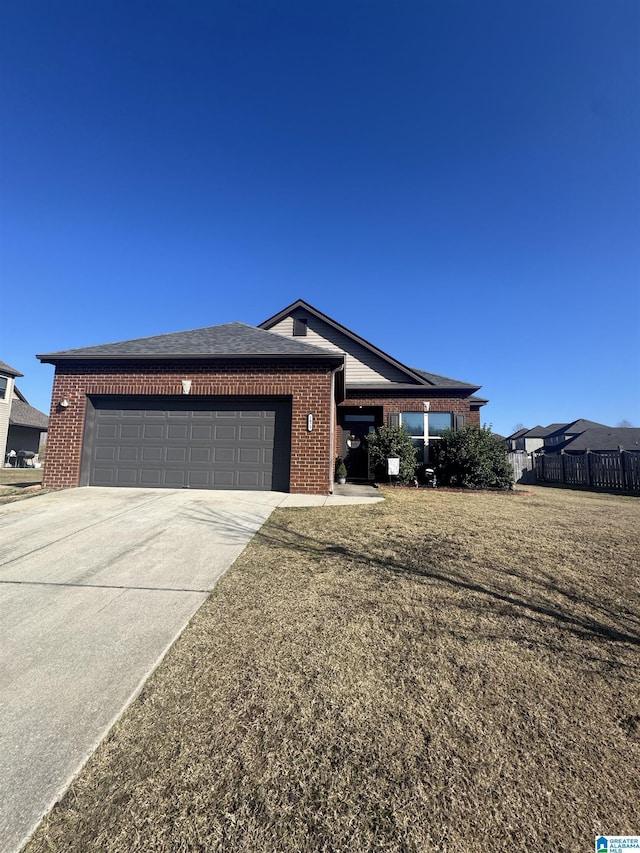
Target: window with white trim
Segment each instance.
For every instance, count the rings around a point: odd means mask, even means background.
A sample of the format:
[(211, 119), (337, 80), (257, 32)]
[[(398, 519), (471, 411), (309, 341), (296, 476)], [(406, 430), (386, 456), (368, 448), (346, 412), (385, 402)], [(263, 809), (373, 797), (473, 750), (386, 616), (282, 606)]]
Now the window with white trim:
[(460, 428), (464, 421), (464, 415), (455, 415), (450, 412), (431, 412), (427, 413), (417, 412), (401, 412), (400, 417), (400, 423), (410, 435), (413, 443), (417, 450), (417, 464), (429, 463), (430, 459), (429, 446), (438, 441), (445, 430), (453, 428)]
[(4, 400), (6, 396), (7, 387), (8, 385), (8, 381), (6, 377), (0, 377), (0, 400)]

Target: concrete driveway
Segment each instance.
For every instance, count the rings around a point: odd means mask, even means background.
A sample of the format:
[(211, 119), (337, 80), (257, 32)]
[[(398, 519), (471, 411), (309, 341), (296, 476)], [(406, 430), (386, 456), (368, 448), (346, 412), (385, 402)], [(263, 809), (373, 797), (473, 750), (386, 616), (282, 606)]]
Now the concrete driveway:
[(0, 511), (0, 849), (6, 853), (19, 850), (31, 832), (131, 700), (218, 580), (277, 505), (290, 505), (292, 496), (268, 493), (83, 488), (49, 494), (3, 507)]

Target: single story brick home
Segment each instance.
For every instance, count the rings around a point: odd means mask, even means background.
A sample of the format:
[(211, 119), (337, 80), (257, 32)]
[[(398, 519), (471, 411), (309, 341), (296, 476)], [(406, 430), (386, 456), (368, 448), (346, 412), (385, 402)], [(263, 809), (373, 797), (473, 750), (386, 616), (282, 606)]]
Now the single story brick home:
[(445, 428), (480, 423), (479, 409), (488, 401), (475, 395), (480, 386), (408, 367), (300, 299), (256, 327), (237, 322), (188, 331), (38, 355), (40, 361), (55, 365), (55, 369), (44, 484), (57, 487), (94, 486), (271, 490), (313, 494), (332, 493), (337, 456), (344, 457), (351, 481), (372, 479), (365, 436), (383, 423), (403, 424), (412, 436), (422, 461), (428, 461), (430, 448)]

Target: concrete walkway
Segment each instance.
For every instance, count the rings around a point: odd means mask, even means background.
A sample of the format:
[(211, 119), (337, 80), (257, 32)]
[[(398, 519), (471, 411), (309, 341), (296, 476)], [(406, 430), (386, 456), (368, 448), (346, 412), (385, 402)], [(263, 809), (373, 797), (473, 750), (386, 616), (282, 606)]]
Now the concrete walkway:
[(378, 501), (353, 495), (309, 497), (278, 493), (84, 488), (52, 493), (0, 507), (0, 851), (17, 852), (142, 686), (216, 583), (277, 506), (331, 506)]

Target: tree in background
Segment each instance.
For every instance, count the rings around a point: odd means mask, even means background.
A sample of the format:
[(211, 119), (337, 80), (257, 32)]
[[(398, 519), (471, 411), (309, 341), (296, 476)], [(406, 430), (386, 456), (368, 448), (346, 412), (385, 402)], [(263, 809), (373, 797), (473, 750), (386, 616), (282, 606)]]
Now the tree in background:
[(415, 475), (415, 469), (417, 464), (415, 447), (412, 443), (411, 437), (402, 426), (398, 427), (381, 426), (368, 436), (370, 459), (374, 467), (376, 480), (387, 480), (387, 458), (392, 455), (400, 458), (399, 471), (399, 481), (403, 483), (412, 483)]
[(514, 482), (513, 471), (507, 457), (507, 451), (503, 440), (492, 433), (490, 427), (470, 425), (459, 431), (448, 430), (444, 432), (440, 440), (429, 445), (433, 452), (433, 463), (436, 470), (438, 485), (474, 489), (507, 489), (512, 487)]
[(632, 422), (629, 419), (625, 418), (618, 422), (617, 427), (622, 428), (632, 428), (633, 426)]

